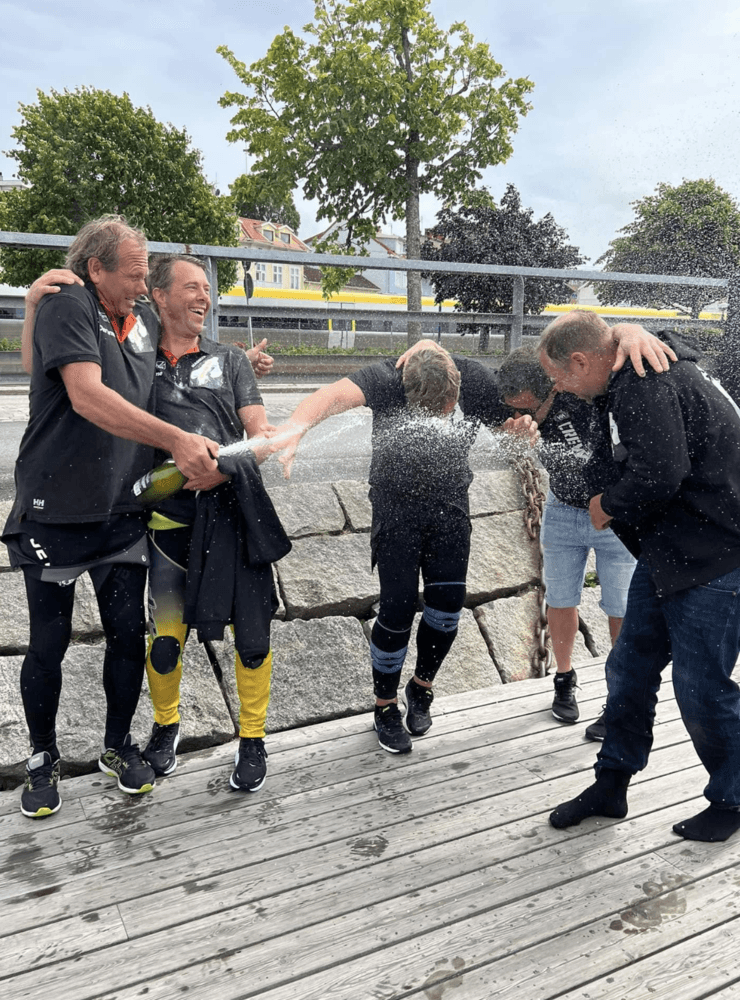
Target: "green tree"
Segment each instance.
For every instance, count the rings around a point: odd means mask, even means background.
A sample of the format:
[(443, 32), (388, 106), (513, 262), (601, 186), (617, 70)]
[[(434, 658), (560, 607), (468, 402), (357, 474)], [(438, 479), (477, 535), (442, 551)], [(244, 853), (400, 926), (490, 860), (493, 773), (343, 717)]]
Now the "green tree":
[(300, 225), (300, 216), (296, 208), (291, 191), (278, 191), (269, 175), (252, 172), (240, 175), (230, 186), (230, 196), (233, 200), (235, 213), (240, 217), (272, 222), (288, 226), (296, 233)]
[[(571, 269), (585, 260), (578, 248), (568, 243), (568, 236), (549, 213), (539, 220), (534, 219), (532, 210), (522, 208), (520, 195), (514, 184), (508, 184), (498, 208), (484, 190), (467, 206), (456, 208), (446, 207), (438, 214), (432, 238), (422, 245), (422, 255), (426, 260)], [(428, 275), (435, 289), (435, 302), (440, 303), (446, 299), (456, 299), (458, 310), (468, 312), (511, 313), (513, 298), (513, 281), (511, 277), (467, 274), (442, 274), (435, 272)], [(538, 315), (548, 303), (564, 303), (570, 301), (572, 290), (565, 281), (527, 277), (524, 286), (524, 312)]]
[[(703, 277), (726, 277), (740, 262), (740, 211), (734, 199), (711, 179), (701, 179), (674, 186), (664, 183), (658, 185), (654, 194), (632, 203), (636, 218), (619, 232), (626, 234), (611, 241), (610, 249), (596, 261), (604, 264), (605, 270), (617, 272), (663, 274)], [(718, 297), (717, 289), (698, 284), (692, 286), (639, 284), (624, 282), (600, 282), (596, 287), (597, 296), (603, 304), (616, 304), (623, 301), (647, 307), (668, 308), (680, 307), (696, 318), (703, 307)]]
[[(445, 30), (439, 27), (429, 11), (429, 0), (315, 0), (315, 20), (303, 28), (310, 40), (298, 36), (288, 27), (274, 39), (265, 57), (247, 67), (225, 46), (219, 47), (248, 93), (228, 92), (221, 98), (222, 106), (236, 108), (228, 140), (247, 144), (259, 170), (269, 172), (277, 186), (292, 190), (300, 183), (305, 196), (319, 202), (318, 217), (347, 223), (354, 241), (365, 241), (388, 216), (406, 220), (407, 257), (420, 259), (419, 195), (430, 193), (444, 201), (457, 201), (480, 180), (482, 168), (505, 161), (512, 152), (511, 138), (530, 106), (524, 99), (534, 85), (527, 79), (508, 80), (486, 44), (477, 43), (462, 21)], [(408, 273), (408, 309), (421, 310), (421, 276)], [(409, 324), (409, 341), (419, 338), (419, 324)]]
[[(237, 242), (236, 221), (229, 199), (218, 198), (203, 175), (199, 150), (191, 149), (188, 133), (156, 121), (150, 109), (134, 108), (128, 96), (84, 87), (72, 91), (38, 93), (38, 103), (19, 106), (23, 122), (12, 131), (18, 146), (7, 154), (18, 161), (18, 176), (32, 185), (28, 188), (11, 190), (0, 203), (0, 230), (72, 235), (86, 222), (105, 213), (120, 213), (145, 232), (150, 240), (234, 246)], [(44, 269), (63, 263), (64, 251), (3, 250), (0, 259), (4, 280), (15, 285), (29, 285)], [(219, 286), (224, 291), (236, 281), (236, 266), (231, 261), (219, 266)]]

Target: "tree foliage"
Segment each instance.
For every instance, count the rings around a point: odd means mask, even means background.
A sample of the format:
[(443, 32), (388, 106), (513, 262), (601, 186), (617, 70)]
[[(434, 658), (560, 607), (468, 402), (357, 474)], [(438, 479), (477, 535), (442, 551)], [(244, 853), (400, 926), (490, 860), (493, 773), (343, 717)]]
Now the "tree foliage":
[[(572, 268), (585, 261), (578, 248), (568, 243), (568, 236), (549, 213), (536, 222), (532, 210), (522, 208), (520, 195), (515, 186), (509, 183), (498, 207), (482, 191), (466, 205), (458, 208), (445, 207), (438, 215), (432, 238), (422, 245), (422, 255), (426, 260), (555, 268)], [(455, 299), (459, 310), (469, 312), (510, 313), (512, 309), (513, 278), (467, 274), (440, 274), (435, 272), (428, 275), (435, 289), (435, 302), (440, 303), (446, 299)], [(537, 315), (549, 303), (564, 303), (570, 300), (573, 291), (564, 280), (527, 278), (524, 284), (524, 312)]]
[(300, 225), (300, 218), (291, 191), (279, 191), (268, 174), (251, 172), (240, 175), (230, 186), (230, 196), (233, 200), (234, 210), (237, 216), (289, 226), (296, 234)]
[[(0, 228), (11, 231), (72, 235), (86, 222), (107, 213), (122, 213), (130, 223), (144, 230), (150, 240), (236, 246), (236, 222), (229, 199), (218, 198), (202, 174), (200, 151), (191, 148), (188, 133), (156, 121), (150, 109), (134, 108), (129, 97), (82, 86), (71, 92), (37, 92), (38, 103), (19, 106), (23, 121), (12, 132), (19, 146), (6, 154), (18, 161), (17, 175), (32, 186), (11, 191), (0, 201)], [(0, 259), (5, 282), (26, 286), (48, 267), (62, 265), (64, 251), (3, 250)], [(230, 262), (219, 265), (219, 284), (222, 290), (232, 286), (236, 278), (236, 266)]]
[[(355, 239), (373, 233), (388, 216), (407, 221), (407, 257), (420, 258), (419, 196), (429, 192), (444, 201), (457, 200), (480, 179), (483, 167), (505, 161), (512, 152), (511, 138), (529, 105), (524, 98), (534, 85), (527, 79), (508, 80), (485, 44), (476, 42), (465, 24), (459, 21), (446, 30), (439, 27), (429, 11), (429, 0), (315, 0), (315, 20), (304, 27), (305, 39), (288, 27), (274, 39), (265, 57), (247, 67), (224, 45), (218, 49), (235, 71), (247, 93), (227, 92), (221, 99), (222, 106), (236, 108), (228, 140), (247, 144), (259, 170), (269, 172), (277, 185), (292, 191), (299, 183), (306, 197), (319, 202), (318, 218), (346, 222)], [(420, 276), (409, 274), (408, 309), (421, 309)]]
[[(596, 263), (604, 263), (606, 271), (662, 274), (724, 278), (740, 263), (740, 211), (734, 200), (710, 178), (692, 181), (685, 180), (679, 185), (659, 184), (654, 194), (632, 203), (636, 218), (619, 232), (626, 234), (611, 241), (610, 248)], [(647, 307), (672, 308), (677, 305), (696, 318), (704, 306), (718, 298), (718, 289), (698, 284), (694, 286), (638, 284), (626, 282), (600, 282), (595, 289), (603, 304), (616, 304), (623, 301)]]

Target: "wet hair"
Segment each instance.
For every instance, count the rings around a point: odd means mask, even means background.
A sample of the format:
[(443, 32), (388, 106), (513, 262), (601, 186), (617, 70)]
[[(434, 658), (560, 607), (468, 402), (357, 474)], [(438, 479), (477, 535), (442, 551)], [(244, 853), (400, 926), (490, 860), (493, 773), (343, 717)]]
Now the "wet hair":
[(575, 310), (550, 323), (543, 332), (539, 345), (539, 350), (544, 352), (555, 365), (563, 366), (568, 362), (572, 354), (577, 351), (598, 353), (608, 348), (612, 344), (610, 328), (603, 319), (593, 312), (585, 310)]
[(142, 231), (131, 227), (122, 215), (105, 215), (86, 224), (79, 231), (68, 249), (65, 262), (67, 267), (84, 280), (89, 280), (88, 263), (91, 258), (97, 258), (106, 272), (113, 272), (119, 267), (119, 253), (121, 244), (127, 240), (132, 240), (146, 250), (146, 236)]
[(451, 403), (456, 403), (459, 395), (460, 381), (460, 373), (449, 354), (444, 349), (430, 348), (421, 348), (404, 363), (402, 378), (407, 401), (410, 406), (421, 408), (434, 415), (441, 415)]
[(179, 254), (164, 254), (153, 256), (150, 262), (147, 283), (149, 298), (153, 300), (152, 292), (156, 287), (166, 292), (170, 290), (174, 278), (173, 270), (176, 263), (181, 262), (193, 264), (199, 267), (207, 274), (207, 268), (205, 262), (199, 258), (191, 255)]
[(539, 361), (539, 352), (537, 348), (530, 346), (524, 346), (510, 353), (503, 362), (498, 373), (498, 379), (501, 396), (505, 400), (519, 395), (523, 392), (530, 392), (541, 402), (545, 400), (552, 390), (553, 382), (545, 372)]

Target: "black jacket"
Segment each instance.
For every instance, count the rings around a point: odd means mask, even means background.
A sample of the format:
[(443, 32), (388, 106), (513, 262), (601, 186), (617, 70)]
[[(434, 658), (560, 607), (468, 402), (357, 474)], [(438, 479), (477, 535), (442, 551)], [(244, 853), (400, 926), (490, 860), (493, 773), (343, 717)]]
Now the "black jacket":
[(189, 558), (183, 621), (197, 630), (200, 641), (222, 639), (225, 626), (233, 623), (236, 648), (245, 667), (257, 667), (268, 654), (270, 646), (270, 623), (277, 606), (271, 565), (288, 553), (291, 545), (263, 483), (253, 455), (246, 457), (218, 458), (219, 470), (232, 477), (230, 482), (198, 494)]
[(740, 411), (721, 387), (697, 365), (698, 355), (680, 339), (661, 333), (680, 357), (666, 372), (660, 374), (648, 369), (644, 379), (637, 375), (629, 362), (611, 378), (607, 394), (594, 400), (617, 467), (616, 482), (604, 489), (601, 507), (615, 519), (611, 526), (633, 555), (646, 558), (659, 595), (665, 595), (705, 583), (740, 566)]

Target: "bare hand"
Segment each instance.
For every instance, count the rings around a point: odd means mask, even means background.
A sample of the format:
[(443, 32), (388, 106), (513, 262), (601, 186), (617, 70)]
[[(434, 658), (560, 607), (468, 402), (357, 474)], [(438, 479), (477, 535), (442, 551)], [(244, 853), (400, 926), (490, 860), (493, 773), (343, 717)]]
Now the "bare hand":
[(429, 348), (444, 350), (434, 341), (426, 339), (427, 340), (421, 340), (405, 351), (398, 360), (396, 364), (397, 369), (402, 367), (411, 355), (422, 349)]
[(282, 452), (278, 460), (283, 466), (283, 475), (286, 480), (290, 479), (292, 467), (297, 449), (301, 439), (307, 428), (290, 422), (286, 423), (274, 429), (274, 431), (268, 434), (270, 454)]
[(522, 439), (531, 446), (535, 446), (540, 437), (538, 425), (529, 414), (518, 417), (511, 417), (507, 419), (501, 427), (501, 429)]
[(669, 370), (669, 361), (677, 361), (677, 355), (667, 344), (651, 334), (637, 323), (622, 323), (610, 328), (617, 347), (617, 355), (612, 370), (616, 372), (621, 369), (629, 357), (638, 376), (645, 377), (643, 359), (647, 361), (654, 370), (658, 373)]
[(613, 518), (604, 512), (601, 505), (601, 498), (603, 494), (600, 494), (590, 499), (589, 509), (590, 519), (595, 530), (602, 530), (606, 529)]
[(183, 489), (198, 491), (202, 490), (205, 491), (210, 490), (230, 479), (230, 477), (218, 471), (215, 473), (209, 473), (191, 478), (183, 485)]
[(251, 348), (247, 349), (246, 344), (238, 341), (236, 345), (245, 351), (250, 361), (256, 378), (261, 378), (270, 373), (274, 363), (274, 358), (265, 352), (267, 344), (267, 338), (265, 338), (258, 344)]
[(200, 435), (188, 433), (183, 433), (182, 437), (173, 449), (172, 454), (175, 463), (182, 473), (187, 476), (188, 481), (207, 475), (213, 476), (218, 470), (216, 459), (219, 449), (218, 443)]
[(59, 293), (62, 285), (78, 284), (84, 285), (83, 280), (71, 270), (59, 268), (47, 271), (33, 282), (26, 294), (26, 307), (35, 308), (43, 297), (47, 294)]

